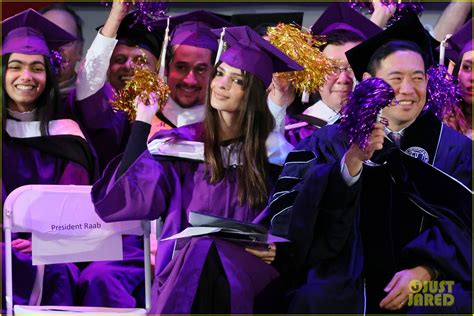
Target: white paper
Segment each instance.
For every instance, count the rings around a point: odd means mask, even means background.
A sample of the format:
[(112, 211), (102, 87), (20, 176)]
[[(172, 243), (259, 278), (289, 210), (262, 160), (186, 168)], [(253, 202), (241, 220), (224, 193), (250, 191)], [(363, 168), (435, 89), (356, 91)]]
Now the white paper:
[(216, 227), (189, 227), (179, 233), (163, 239), (161, 239), (161, 241), (172, 240), (184, 238), (189, 238), (189, 237), (205, 235), (222, 231), (222, 228)]
[[(179, 239), (205, 235), (220, 232), (230, 232), (235, 234), (246, 235), (251, 235), (252, 233), (243, 232), (238, 230), (231, 229), (219, 227), (188, 227), (179, 233), (163, 239), (161, 239), (162, 241)], [(267, 240), (262, 242), (266, 243), (283, 242), (289, 242), (289, 240), (282, 237), (272, 235), (268, 233)], [(245, 239), (241, 240), (245, 242)]]
[(64, 239), (49, 240), (49, 238), (41, 238), (45, 235), (34, 233), (32, 235), (32, 257), (33, 265), (50, 264), (69, 262), (82, 262), (123, 260), (122, 236), (119, 234), (111, 234), (108, 236), (95, 236), (91, 235), (79, 237)]

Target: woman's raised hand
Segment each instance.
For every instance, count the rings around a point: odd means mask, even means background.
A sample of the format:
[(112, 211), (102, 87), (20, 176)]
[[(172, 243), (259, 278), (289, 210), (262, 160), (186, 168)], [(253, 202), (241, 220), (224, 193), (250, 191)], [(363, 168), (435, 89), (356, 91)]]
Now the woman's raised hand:
[(157, 96), (155, 92), (148, 93), (150, 94), (143, 93), (137, 96), (134, 101), (134, 105), (136, 108), (136, 121), (140, 121), (151, 124), (153, 118), (158, 110), (158, 100)]
[(116, 37), (119, 26), (122, 21), (128, 13), (131, 3), (120, 0), (113, 0), (111, 10), (105, 24), (101, 30), (101, 34), (107, 37), (114, 38)]

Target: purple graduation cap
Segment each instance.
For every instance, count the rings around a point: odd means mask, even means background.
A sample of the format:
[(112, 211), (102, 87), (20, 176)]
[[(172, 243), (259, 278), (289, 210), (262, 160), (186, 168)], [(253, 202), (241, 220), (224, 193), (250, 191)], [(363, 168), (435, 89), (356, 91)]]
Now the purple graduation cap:
[[(188, 13), (171, 17), (169, 19), (170, 45), (185, 45), (202, 48), (206, 48), (217, 53), (218, 43), (214, 35), (210, 30), (214, 28), (227, 27), (233, 26), (232, 24), (212, 13), (204, 10), (199, 10)], [(155, 23), (154, 28), (165, 29), (167, 25), (167, 19), (161, 19)]]
[[(304, 70), (304, 68), (298, 64), (285, 54), (260, 36), (257, 32), (246, 26), (225, 28), (223, 39), (227, 46), (227, 50), (220, 56), (219, 60), (224, 62), (231, 66), (251, 73), (263, 81), (264, 85), (268, 87), (272, 80), (272, 74), (278, 72), (283, 72)], [(216, 29), (211, 31), (217, 36), (221, 36), (222, 29)]]
[(16, 15), (2, 21), (2, 56), (9, 53), (18, 53), (30, 55), (41, 55), (50, 56), (51, 50), (57, 50), (62, 46), (77, 39), (71, 34), (47, 19), (33, 9), (28, 9)]
[(378, 26), (363, 15), (350, 7), (348, 3), (335, 2), (328, 6), (328, 7), (310, 29), (313, 35), (326, 35), (335, 30), (346, 30), (357, 34), (364, 39), (367, 39), (382, 31)]
[(446, 56), (453, 61), (457, 63), (461, 61), (463, 55), (467, 52), (473, 50), (472, 27), (472, 19), (471, 19), (463, 25), (452, 37), (447, 40), (448, 45), (449, 45), (446, 49)]
[(439, 42), (434, 39), (424, 28), (416, 14), (412, 12), (407, 12), (403, 17), (388, 28), (346, 52), (346, 55), (357, 80), (362, 81), (363, 74), (367, 71), (367, 67), (374, 52), (383, 45), (391, 41), (400, 40), (410, 41), (416, 43), (426, 55), (428, 60), (427, 68), (435, 63), (436, 49), (439, 45)]

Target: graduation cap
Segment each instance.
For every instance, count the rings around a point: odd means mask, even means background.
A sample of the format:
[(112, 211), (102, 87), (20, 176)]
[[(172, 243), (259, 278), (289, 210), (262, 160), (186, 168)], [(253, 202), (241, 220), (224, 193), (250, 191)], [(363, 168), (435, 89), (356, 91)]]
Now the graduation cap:
[[(227, 27), (233, 26), (232, 24), (220, 17), (210, 12), (203, 10), (199, 10), (188, 13), (175, 16), (169, 18), (170, 45), (185, 45), (209, 49), (217, 53), (218, 43), (214, 35), (210, 30), (214, 28)], [(158, 29), (166, 29), (168, 21), (168, 19), (161, 19), (155, 24)]]
[[(223, 52), (219, 59), (231, 66), (251, 73), (263, 81), (264, 85), (268, 87), (272, 80), (272, 74), (276, 72), (298, 71), (305, 69), (277, 48), (264, 39), (256, 32), (247, 26), (225, 28), (223, 38), (228, 48), (225, 52)], [(222, 29), (215, 29), (211, 31), (217, 36), (221, 36)]]
[(428, 67), (435, 63), (434, 57), (436, 54), (436, 49), (439, 45), (439, 42), (434, 39), (424, 28), (416, 14), (412, 12), (407, 12), (404, 16), (390, 27), (346, 52), (346, 55), (357, 80), (361, 81), (362, 79), (363, 73), (367, 71), (367, 67), (374, 52), (383, 45), (391, 41), (398, 40), (410, 41), (416, 43), (427, 56), (428, 58)]
[(237, 26), (241, 26), (246, 25), (253, 29), (262, 36), (266, 35), (267, 28), (275, 26), (279, 23), (291, 24), (295, 24), (299, 26), (303, 25), (303, 12), (289, 12), (287, 13), (269, 13), (247, 14), (236, 14), (232, 15), (231, 19), (231, 23)]
[[(117, 31), (117, 37), (118, 43), (122, 43), (128, 46), (137, 46), (147, 50), (156, 57), (159, 58), (164, 37), (164, 29), (158, 29), (153, 27), (151, 31), (138, 20), (137, 22), (134, 14), (136, 13), (132, 12), (125, 16), (120, 25)], [(102, 25), (96, 28), (97, 32), (105, 25)]]
[(313, 25), (311, 28), (311, 32), (315, 35), (326, 35), (335, 30), (346, 30), (357, 34), (364, 39), (367, 39), (382, 31), (381, 28), (351, 7), (348, 3), (341, 3), (337, 2), (330, 4), (320, 17)]
[(62, 46), (70, 42), (77, 40), (77, 38), (54, 23), (50, 21), (33, 9), (28, 9), (2, 21), (2, 55), (9, 53), (20, 53), (30, 55), (42, 55), (49, 56), (51, 50), (57, 50)]
[(454, 62), (459, 62), (464, 54), (465, 53), (473, 50), (472, 27), (472, 19), (471, 19), (463, 25), (452, 37), (447, 40), (448, 46), (446, 50), (446, 56)]

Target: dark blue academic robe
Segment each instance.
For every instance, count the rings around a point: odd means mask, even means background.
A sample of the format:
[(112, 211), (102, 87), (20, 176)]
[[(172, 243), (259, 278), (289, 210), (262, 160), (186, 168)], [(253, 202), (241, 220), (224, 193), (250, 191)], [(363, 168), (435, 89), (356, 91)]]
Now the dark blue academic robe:
[[(427, 265), (437, 270), (442, 280), (455, 280), (456, 304), (448, 311), (455, 312), (470, 312), (471, 305), (469, 295), (471, 288), (472, 255), (471, 250), (471, 201), (472, 143), (468, 138), (443, 125), (431, 113), (424, 113), (410, 126), (406, 129), (399, 149), (387, 138), (382, 149), (372, 159), (375, 163), (365, 164), (359, 181), (348, 187), (341, 175), (341, 159), (349, 147), (348, 138), (337, 125), (324, 127), (305, 140), (289, 155), (270, 205), (270, 215), (273, 233), (289, 238), (293, 243), (292, 263), (297, 270), (306, 272), (305, 280), (289, 292), (289, 311), (293, 313), (344, 313), (385, 312), (377, 307), (380, 301), (386, 294), (382, 291), (396, 272), (422, 265)], [(432, 312), (445, 311), (435, 308)]]

